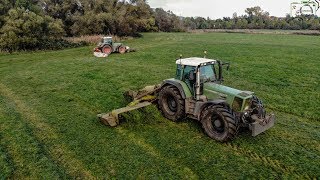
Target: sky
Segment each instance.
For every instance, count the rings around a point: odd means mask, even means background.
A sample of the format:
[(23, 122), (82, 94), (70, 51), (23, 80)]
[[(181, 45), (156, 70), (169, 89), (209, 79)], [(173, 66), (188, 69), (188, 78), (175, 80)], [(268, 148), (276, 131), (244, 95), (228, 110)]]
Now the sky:
[(264, 11), (268, 11), (271, 16), (285, 17), (287, 13), (290, 13), (290, 4), (293, 2), (300, 2), (300, 0), (147, 0), (149, 4), (152, 8), (156, 8), (160, 7), (166, 10), (171, 10), (177, 15), (188, 17), (193, 16), (209, 17), (215, 19), (225, 17), (231, 17), (235, 11), (239, 16), (245, 14), (245, 9), (249, 7), (260, 6)]

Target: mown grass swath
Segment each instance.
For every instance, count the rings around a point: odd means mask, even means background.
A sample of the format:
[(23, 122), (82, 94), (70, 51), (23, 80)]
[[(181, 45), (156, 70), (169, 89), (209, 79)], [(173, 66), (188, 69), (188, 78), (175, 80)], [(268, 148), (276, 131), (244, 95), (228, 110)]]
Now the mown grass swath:
[[(51, 52), (0, 54), (0, 140), (0, 177), (19, 178), (29, 177), (62, 178), (78, 177), (87, 178), (94, 177), (103, 178), (191, 178), (196, 179), (227, 178), (231, 179), (238, 178), (316, 178), (320, 176), (320, 135), (319, 131), (320, 123), (319, 47), (320, 39), (311, 36), (209, 33), (205, 34), (175, 33), (148, 33), (139, 39), (129, 39), (125, 43), (137, 49), (137, 52), (123, 55), (114, 54), (105, 59), (94, 58), (91, 51), (93, 47), (87, 47)], [(203, 57), (203, 49), (208, 51), (208, 57), (230, 62), (232, 67), (225, 75), (226, 85), (240, 89), (254, 91), (263, 100), (269, 111), (275, 111), (277, 118), (277, 125), (265, 133), (255, 138), (244, 132), (233, 142), (224, 144), (213, 141), (204, 134), (200, 124), (191, 120), (174, 123), (164, 119), (154, 106), (125, 115), (127, 120), (117, 128), (107, 128), (97, 121), (96, 114), (109, 111), (126, 105), (122, 96), (123, 91), (131, 89), (136, 90), (145, 86), (159, 83), (164, 79), (173, 77), (175, 68), (175, 60), (181, 53), (185, 57), (196, 56)]]

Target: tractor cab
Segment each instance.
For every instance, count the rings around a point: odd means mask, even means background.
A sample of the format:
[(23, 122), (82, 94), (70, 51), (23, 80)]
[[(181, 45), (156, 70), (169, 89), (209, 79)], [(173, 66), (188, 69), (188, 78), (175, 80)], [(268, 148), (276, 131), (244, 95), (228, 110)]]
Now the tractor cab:
[(203, 101), (220, 100), (225, 101), (233, 107), (235, 111), (243, 111), (248, 109), (248, 104), (251, 100), (254, 94), (253, 92), (247, 91), (243, 91), (222, 85), (223, 79), (222, 73), (224, 65), (227, 65), (227, 69), (229, 69), (229, 63), (224, 63), (218, 60), (215, 60), (203, 58), (199, 58), (191, 57), (193, 58), (179, 59), (176, 61), (177, 67), (176, 77), (175, 79), (185, 84), (194, 100), (199, 101)]
[(222, 65), (220, 61), (213, 60), (211, 59), (201, 58), (191, 57), (193, 58), (179, 59), (176, 62), (177, 66), (176, 79), (185, 82), (194, 96), (201, 95), (203, 91), (203, 87), (205, 83), (213, 82), (219, 84), (223, 81), (222, 76)]
[(113, 41), (112, 37), (103, 37), (101, 40), (101, 44), (111, 44), (112, 46), (113, 42)]
[(176, 79), (183, 81), (195, 81), (196, 79), (196, 74), (198, 70), (200, 74), (200, 81), (203, 82), (210, 81), (214, 81), (218, 79), (215, 68), (215, 64), (217, 64), (216, 60), (207, 59), (203, 58), (187, 58), (185, 59), (180, 59), (176, 61), (177, 66), (177, 70)]

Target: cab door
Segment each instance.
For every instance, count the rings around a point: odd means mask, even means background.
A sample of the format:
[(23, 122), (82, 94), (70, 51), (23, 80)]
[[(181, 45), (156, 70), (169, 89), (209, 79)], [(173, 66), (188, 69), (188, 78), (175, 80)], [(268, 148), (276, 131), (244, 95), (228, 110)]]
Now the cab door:
[(196, 77), (196, 67), (192, 66), (185, 66), (183, 72), (182, 77), (182, 81), (186, 83), (190, 91), (193, 96), (194, 97), (195, 97), (195, 93)]

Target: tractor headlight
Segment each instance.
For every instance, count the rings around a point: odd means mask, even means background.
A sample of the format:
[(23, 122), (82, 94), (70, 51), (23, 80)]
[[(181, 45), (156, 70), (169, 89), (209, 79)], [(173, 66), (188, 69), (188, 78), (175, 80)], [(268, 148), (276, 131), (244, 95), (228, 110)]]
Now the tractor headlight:
[(241, 98), (235, 97), (234, 101), (232, 105), (232, 109), (235, 111), (238, 111), (238, 113), (241, 109), (243, 100)]

